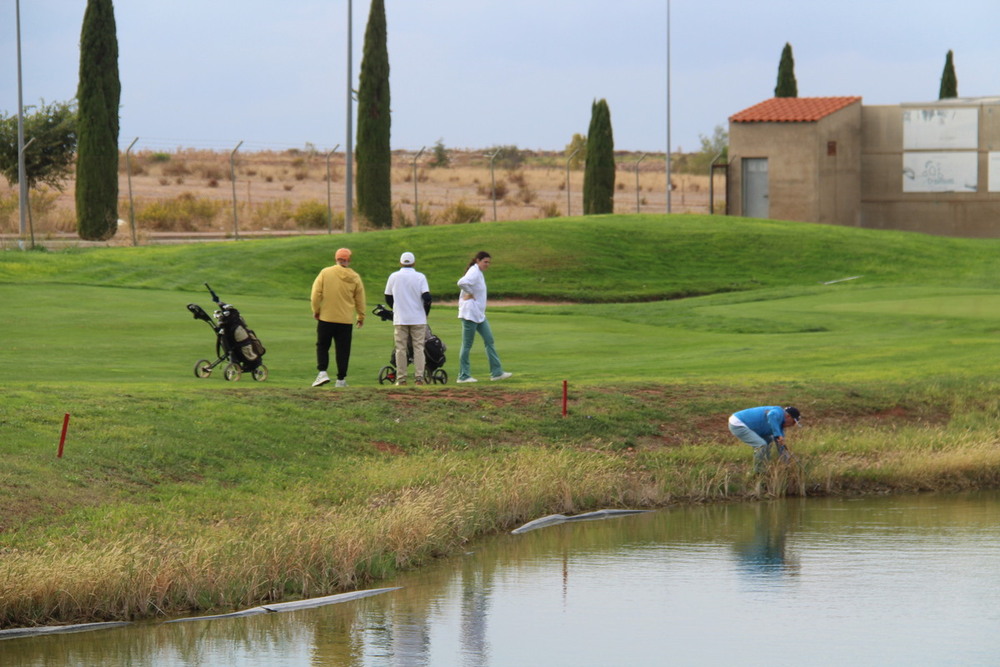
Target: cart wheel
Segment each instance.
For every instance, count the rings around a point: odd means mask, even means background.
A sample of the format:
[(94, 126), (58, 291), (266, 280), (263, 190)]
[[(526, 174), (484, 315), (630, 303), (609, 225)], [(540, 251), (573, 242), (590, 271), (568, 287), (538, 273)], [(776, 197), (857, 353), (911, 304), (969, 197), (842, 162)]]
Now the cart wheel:
[(252, 376), (255, 381), (261, 382), (265, 381), (268, 377), (268, 370), (266, 366), (262, 364), (255, 368), (252, 372)]
[(396, 369), (392, 366), (387, 365), (381, 368), (378, 375), (378, 380), (379, 384), (394, 383), (396, 378)]
[(202, 359), (197, 361), (194, 367), (194, 373), (197, 378), (208, 378), (212, 371), (211, 364), (207, 359)]
[(446, 384), (448, 380), (448, 376), (447, 372), (443, 369), (439, 368), (432, 373), (431, 378), (433, 383)]
[(242, 370), (238, 363), (230, 362), (232, 363), (227, 364), (224, 370), (224, 376), (227, 381), (237, 381), (241, 378)]

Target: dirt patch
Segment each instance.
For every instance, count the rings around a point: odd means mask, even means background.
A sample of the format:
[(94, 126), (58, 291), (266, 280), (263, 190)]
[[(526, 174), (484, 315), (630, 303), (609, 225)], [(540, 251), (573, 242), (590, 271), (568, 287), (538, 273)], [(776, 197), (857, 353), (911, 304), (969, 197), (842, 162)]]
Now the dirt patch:
[(374, 441), (370, 443), (378, 451), (395, 455), (404, 455), (407, 453), (401, 448), (394, 444), (382, 441)]

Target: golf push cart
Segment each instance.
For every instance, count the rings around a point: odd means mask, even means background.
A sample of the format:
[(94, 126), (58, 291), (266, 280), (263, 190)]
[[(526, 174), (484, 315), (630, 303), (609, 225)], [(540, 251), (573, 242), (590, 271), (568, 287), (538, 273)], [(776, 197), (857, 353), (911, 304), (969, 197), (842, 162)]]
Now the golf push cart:
[(222, 302), (209, 285), (205, 283), (217, 308), (211, 317), (197, 304), (188, 304), (187, 308), (195, 318), (207, 322), (216, 335), (216, 360), (201, 359), (194, 365), (194, 375), (199, 378), (208, 378), (215, 367), (227, 361), (223, 373), (226, 381), (238, 381), (244, 372), (250, 372), (255, 381), (265, 381), (268, 376), (268, 368), (261, 362), (266, 349), (236, 308), (229, 304)]
[[(446, 384), (448, 380), (447, 371), (442, 367), (446, 361), (445, 352), (447, 348), (443, 341), (433, 334), (428, 324), (426, 328), (425, 344), (424, 348), (426, 381), (437, 384)], [(394, 347), (390, 357), (389, 364), (381, 368), (378, 375), (378, 384), (392, 383), (396, 382), (395, 349)], [(383, 321), (393, 321), (394, 312), (380, 303), (371, 312)], [(407, 356), (408, 363), (413, 363), (413, 354), (412, 345), (408, 345)]]

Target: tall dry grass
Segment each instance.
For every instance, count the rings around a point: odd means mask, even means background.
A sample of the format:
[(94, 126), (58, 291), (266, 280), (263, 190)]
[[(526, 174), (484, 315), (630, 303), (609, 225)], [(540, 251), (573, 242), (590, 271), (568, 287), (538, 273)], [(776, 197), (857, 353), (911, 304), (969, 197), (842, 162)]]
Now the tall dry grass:
[(534, 517), (544, 508), (556, 506), (566, 513), (592, 506), (596, 498), (620, 498), (624, 503), (632, 493), (621, 481), (621, 463), (612, 457), (576, 454), (562, 450), (525, 449), (489, 459), (440, 455), (419, 456), (415, 472), (413, 458), (385, 463), (373, 470), (369, 482), (378, 485), (385, 477), (436, 480), (403, 486), (389, 493), (370, 486), (345, 505), (317, 512), (311, 499), (319, 489), (298, 489), (293, 496), (274, 503), (272, 510), (204, 525), (176, 524), (168, 511), (156, 522), (146, 517), (142, 531), (135, 531), (135, 516), (81, 528), (75, 536), (4, 554), (0, 562), (0, 627), (62, 622), (140, 618), (212, 609), (233, 609), (291, 597), (307, 597), (356, 588), (453, 551), (472, 539)]

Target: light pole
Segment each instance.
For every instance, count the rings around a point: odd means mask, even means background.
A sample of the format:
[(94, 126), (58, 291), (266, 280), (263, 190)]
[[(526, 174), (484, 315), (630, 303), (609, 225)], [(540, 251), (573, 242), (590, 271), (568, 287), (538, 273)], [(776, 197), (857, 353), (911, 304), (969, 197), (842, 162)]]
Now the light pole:
[(671, 200), (672, 187), (671, 178), (671, 131), (670, 112), (671, 108), (670, 99), (671, 95), (670, 76), (671, 65), (670, 60), (670, 0), (667, 0), (666, 39), (666, 67), (667, 71), (666, 82), (666, 176), (666, 213), (672, 213)]
[(345, 218), (345, 233), (351, 233), (352, 229), (353, 205), (353, 127), (352, 53), (352, 0), (347, 0), (347, 55), (346, 102), (347, 106), (346, 115), (347, 120), (346, 135), (346, 153), (345, 162), (346, 170), (345, 187), (346, 191)]
[(19, 194), (19, 214), (21, 242), (22, 250), (24, 247), (24, 239), (27, 227), (28, 208), (28, 191), (26, 175), (24, 133), (21, 53), (20, 10), (20, 1), (16, 0), (16, 30), (17, 52), (18, 124), (18, 172)]

